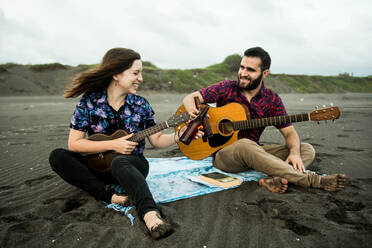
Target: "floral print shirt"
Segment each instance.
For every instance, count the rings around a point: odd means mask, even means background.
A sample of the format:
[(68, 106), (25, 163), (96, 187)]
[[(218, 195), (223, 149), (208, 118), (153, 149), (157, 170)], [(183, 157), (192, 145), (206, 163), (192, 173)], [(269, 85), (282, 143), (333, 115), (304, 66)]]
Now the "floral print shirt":
[[(125, 130), (129, 133), (135, 133), (155, 125), (157, 124), (154, 117), (154, 112), (150, 105), (146, 99), (138, 95), (128, 94), (125, 99), (124, 104), (118, 111), (115, 111), (109, 104), (107, 100), (107, 91), (105, 90), (101, 92), (87, 93), (83, 95), (78, 103), (71, 119), (70, 128), (81, 131), (86, 132), (89, 136), (96, 133), (100, 133), (110, 135), (119, 129)], [(141, 140), (136, 148), (132, 152), (133, 155), (137, 155), (142, 154), (145, 148), (145, 140)]]

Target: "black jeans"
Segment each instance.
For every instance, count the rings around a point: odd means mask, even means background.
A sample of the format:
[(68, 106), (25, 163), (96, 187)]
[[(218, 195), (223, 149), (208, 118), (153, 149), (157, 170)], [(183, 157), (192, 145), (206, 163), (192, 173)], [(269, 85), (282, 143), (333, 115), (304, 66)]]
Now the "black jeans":
[(98, 200), (101, 200), (111, 204), (112, 191), (106, 190), (105, 184), (120, 184), (130, 198), (134, 201), (139, 217), (143, 218), (144, 214), (152, 210), (157, 210), (155, 202), (145, 179), (149, 171), (149, 164), (143, 155), (124, 155), (115, 157), (111, 164), (111, 171), (105, 172), (97, 172), (90, 167), (85, 157), (80, 154), (64, 149), (60, 148), (52, 151), (49, 158), (49, 161), (52, 168), (59, 176), (67, 182), (77, 187), (86, 191)]

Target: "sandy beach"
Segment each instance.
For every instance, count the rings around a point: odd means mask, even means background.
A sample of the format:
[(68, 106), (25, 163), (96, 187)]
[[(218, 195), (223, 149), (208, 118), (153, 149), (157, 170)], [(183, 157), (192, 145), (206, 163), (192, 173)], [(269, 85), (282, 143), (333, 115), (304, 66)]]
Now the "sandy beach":
[[(162, 211), (175, 227), (175, 233), (164, 239), (155, 242), (146, 232), (146, 228), (132, 209), (132, 213), (136, 218), (133, 227), (125, 215), (107, 208), (88, 194), (66, 183), (51, 170), (48, 160), (50, 151), (58, 147), (66, 148), (70, 119), (77, 99), (64, 99), (60, 96), (0, 97), (0, 144), (1, 148), (0, 167), (0, 247), (202, 247), (359, 247), (371, 247), (372, 238), (372, 94), (345, 93), (341, 94), (281, 94), (289, 115), (312, 111), (315, 106), (339, 106), (341, 113), (339, 121), (323, 123), (305, 122), (294, 124), (302, 141), (310, 143), (315, 147), (317, 154), (314, 163), (308, 168), (320, 174), (347, 173), (348, 179), (345, 190), (335, 193), (314, 189), (305, 189), (291, 184), (286, 194), (274, 194), (258, 186), (257, 182), (244, 183), (238, 188), (159, 205)], [(155, 111), (158, 123), (174, 114), (184, 94), (154, 94), (137, 92), (147, 98)], [(161, 150), (152, 149), (147, 143), (146, 157), (167, 157), (182, 156), (177, 146)], [(280, 133), (273, 127), (266, 128), (261, 143), (283, 143)]]

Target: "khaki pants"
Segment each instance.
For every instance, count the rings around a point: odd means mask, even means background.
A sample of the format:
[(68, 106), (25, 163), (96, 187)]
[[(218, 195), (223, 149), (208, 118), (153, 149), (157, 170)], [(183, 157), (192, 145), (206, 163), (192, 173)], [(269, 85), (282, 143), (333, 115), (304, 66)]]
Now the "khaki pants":
[[(269, 176), (278, 176), (286, 179), (290, 182), (303, 187), (320, 187), (320, 176), (314, 173), (303, 173), (296, 170), (288, 163), (284, 162), (290, 152), (285, 145), (267, 145), (261, 146), (248, 139), (241, 139), (236, 142), (222, 149), (217, 152), (213, 164), (213, 166), (224, 171), (233, 173), (245, 171), (251, 169), (267, 174)], [(315, 159), (315, 151), (312, 145), (305, 143), (301, 143), (300, 151), (302, 160), (305, 167), (306, 167)]]

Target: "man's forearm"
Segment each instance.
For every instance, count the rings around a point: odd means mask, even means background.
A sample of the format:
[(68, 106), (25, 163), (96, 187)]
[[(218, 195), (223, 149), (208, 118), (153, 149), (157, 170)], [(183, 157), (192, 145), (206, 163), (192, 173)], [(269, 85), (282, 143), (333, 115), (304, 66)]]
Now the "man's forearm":
[(292, 154), (300, 155), (300, 141), (299, 137), (296, 132), (291, 132), (286, 138), (286, 144), (289, 150), (289, 153)]

